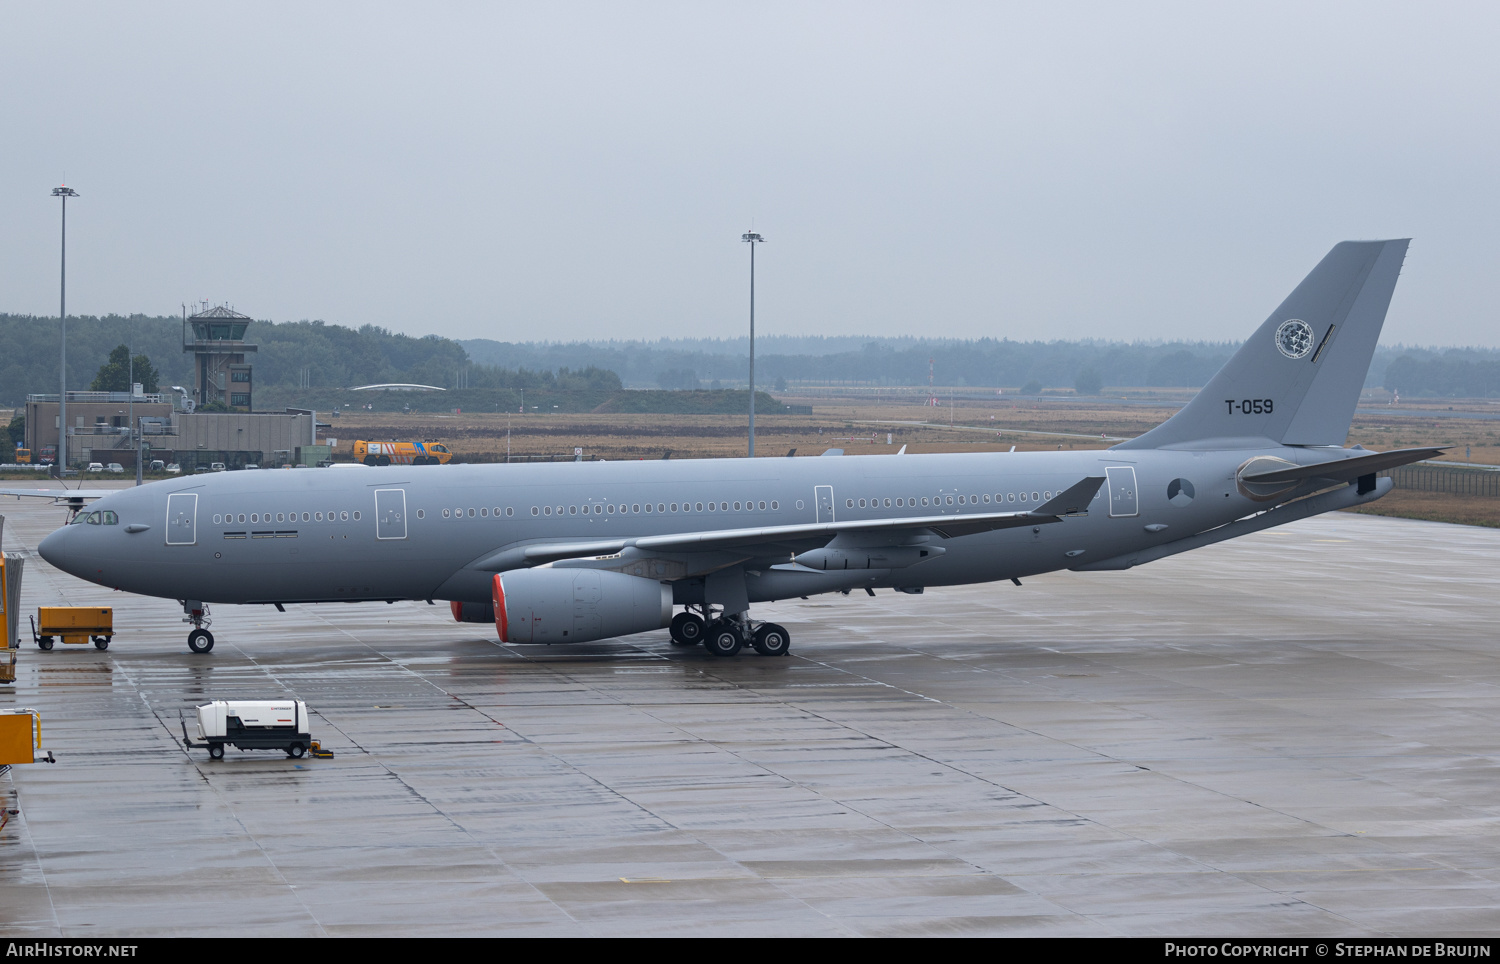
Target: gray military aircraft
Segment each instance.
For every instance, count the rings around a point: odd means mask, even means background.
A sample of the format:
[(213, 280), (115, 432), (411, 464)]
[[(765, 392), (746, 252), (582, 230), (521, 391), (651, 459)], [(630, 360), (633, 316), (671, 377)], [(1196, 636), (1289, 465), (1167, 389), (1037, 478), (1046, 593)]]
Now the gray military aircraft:
[(583, 642), (670, 627), (672, 641), (729, 658), (748, 643), (763, 655), (785, 655), (791, 642), (784, 627), (750, 619), (751, 603), (822, 593), (885, 589), (917, 594), (930, 587), (1022, 578), (1042, 572), (1118, 570), (1380, 497), (1393, 485), (1377, 472), (1438, 454), (1440, 448), (1377, 452), (1343, 446), (1409, 242), (1394, 240), (1337, 244), (1186, 407), (1141, 437), (1098, 451), (362, 468), (296, 472), (243, 472), (182, 478), (110, 493), (41, 542), (40, 554), (55, 567), (106, 587), (180, 600), (193, 627), (187, 643), (197, 653), (211, 650), (207, 603), (270, 604), (414, 600), (449, 600), (455, 619), (496, 624), (501, 640), (517, 643)]

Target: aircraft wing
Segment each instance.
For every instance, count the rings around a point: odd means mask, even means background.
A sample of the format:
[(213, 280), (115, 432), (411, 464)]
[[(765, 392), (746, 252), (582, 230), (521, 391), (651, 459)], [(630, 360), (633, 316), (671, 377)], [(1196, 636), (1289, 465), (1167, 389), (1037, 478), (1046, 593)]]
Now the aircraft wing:
[(1384, 470), (1431, 458), (1444, 452), (1446, 448), (1407, 448), (1321, 463), (1279, 469), (1243, 476), (1241, 481), (1258, 484), (1271, 484), (1292, 483), (1312, 479), (1324, 479), (1347, 482)]
[(705, 531), (594, 542), (533, 545), (524, 550), (525, 564), (533, 566), (564, 559), (614, 554), (630, 547), (649, 552), (684, 552), (749, 549), (773, 545), (820, 547), (838, 534), (853, 533), (906, 532), (923, 529), (947, 539), (991, 530), (1059, 522), (1066, 517), (1086, 516), (1088, 504), (1106, 481), (1104, 477), (1087, 477), (1033, 509), (1016, 512), (926, 516)]
[(89, 500), (101, 498), (116, 490), (87, 490), (65, 489), (56, 490), (44, 489), (0, 489), (0, 496), (30, 497), (45, 498), (61, 501), (68, 501)]

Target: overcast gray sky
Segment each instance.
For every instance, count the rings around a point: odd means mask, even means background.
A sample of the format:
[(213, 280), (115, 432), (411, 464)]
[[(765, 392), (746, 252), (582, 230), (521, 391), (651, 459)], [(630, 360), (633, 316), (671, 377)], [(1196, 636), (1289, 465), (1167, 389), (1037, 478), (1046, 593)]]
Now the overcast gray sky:
[(1496, 345), (1500, 5), (1475, 3), (1103, 4), (909, 3), (151, 4), (0, 4), (0, 311), (57, 313), (58, 203), (48, 194), (63, 178), (83, 196), (69, 206), (69, 313), (175, 313), (184, 300), (227, 302), (256, 317), (376, 324), (411, 333), (514, 340), (739, 335), (745, 329), (748, 227), (767, 236), (758, 256), (758, 331), (769, 333), (1217, 340), (1244, 337), (1337, 240), (1413, 236), (1384, 342)]

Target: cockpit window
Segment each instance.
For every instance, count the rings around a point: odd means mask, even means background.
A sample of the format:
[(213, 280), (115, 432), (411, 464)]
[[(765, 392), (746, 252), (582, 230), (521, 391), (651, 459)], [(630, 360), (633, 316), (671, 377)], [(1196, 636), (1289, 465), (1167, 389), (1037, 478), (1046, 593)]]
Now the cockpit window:
[(118, 519), (117, 514), (113, 511), (107, 510), (103, 510), (101, 514), (102, 516), (102, 524), (107, 525), (118, 525)]
[(99, 511), (94, 511), (87, 514), (85, 522), (91, 525), (99, 525), (101, 521), (101, 515)]

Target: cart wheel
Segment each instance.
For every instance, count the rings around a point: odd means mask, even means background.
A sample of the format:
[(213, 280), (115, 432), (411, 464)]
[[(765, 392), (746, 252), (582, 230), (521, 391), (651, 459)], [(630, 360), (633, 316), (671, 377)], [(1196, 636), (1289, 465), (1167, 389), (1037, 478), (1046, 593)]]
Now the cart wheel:
[(307, 749), (301, 742), (290, 744), (286, 751), (289, 757), (296, 759), (302, 757)]
[(110, 644), (110, 637), (97, 637), (93, 640), (95, 645), (98, 650), (103, 651), (107, 650)]
[(54, 645), (52, 637), (41, 637), (38, 641), (39, 648), (45, 651), (50, 651)]
[(193, 653), (206, 653), (212, 650), (214, 643), (213, 635), (205, 629), (199, 628), (194, 630), (188, 635), (188, 646)]
[(223, 759), (225, 752), (225, 747), (221, 744), (209, 746), (209, 754), (211, 759), (218, 760)]

